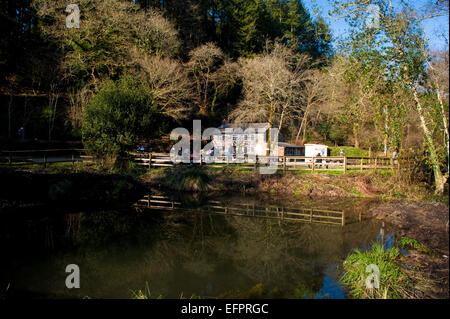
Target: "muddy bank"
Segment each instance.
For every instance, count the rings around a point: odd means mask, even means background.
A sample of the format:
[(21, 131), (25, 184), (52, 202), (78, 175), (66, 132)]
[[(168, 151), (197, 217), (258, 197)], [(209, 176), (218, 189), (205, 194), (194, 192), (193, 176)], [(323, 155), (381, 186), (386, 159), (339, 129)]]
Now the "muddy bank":
[(411, 271), (409, 274), (416, 278), (420, 273), (420, 286), (426, 284), (424, 295), (425, 298), (449, 298), (449, 209), (448, 205), (437, 203), (422, 203), (403, 200), (404, 201), (393, 201), (374, 207), (369, 210), (369, 216), (375, 217), (396, 228), (402, 237), (413, 238), (430, 249), (430, 251), (412, 251), (410, 255), (405, 257), (403, 261)]
[(76, 173), (54, 173), (20, 170), (0, 169), (0, 199), (1, 203), (0, 207), (13, 207), (43, 204), (50, 204), (71, 206), (88, 205), (102, 206), (109, 205), (128, 205), (134, 202), (144, 194), (146, 190), (144, 184), (130, 177), (116, 174), (106, 174), (86, 172)]
[[(375, 198), (379, 197), (388, 198), (410, 198), (410, 189), (392, 180), (393, 178), (374, 173), (370, 174), (356, 174), (336, 175), (316, 173), (301, 174), (289, 172), (269, 175), (263, 175), (258, 172), (243, 172), (227, 168), (217, 171), (192, 167), (194, 168), (174, 168), (163, 170), (153, 170), (143, 176), (141, 180), (153, 187), (162, 188), (179, 191), (220, 193), (269, 193), (281, 195), (291, 195), (317, 197), (338, 197), (347, 198), (354, 197)], [(419, 189), (414, 190), (415, 196), (423, 196), (426, 192), (425, 188)]]

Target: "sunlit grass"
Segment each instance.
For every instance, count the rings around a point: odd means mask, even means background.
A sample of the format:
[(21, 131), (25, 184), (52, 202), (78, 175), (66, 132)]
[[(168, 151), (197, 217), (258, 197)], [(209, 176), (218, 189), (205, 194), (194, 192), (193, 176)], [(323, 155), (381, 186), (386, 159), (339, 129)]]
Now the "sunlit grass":
[(405, 249), (417, 250), (417, 251), (425, 253), (429, 253), (431, 251), (430, 250), (427, 246), (423, 244), (418, 242), (417, 240), (407, 237), (402, 237), (400, 242), (400, 246)]
[(368, 150), (366, 150), (349, 146), (338, 146), (336, 147), (329, 147), (330, 151), (330, 156), (340, 156), (340, 150), (342, 149), (344, 153), (344, 156), (351, 157), (368, 157), (369, 154)]
[[(400, 265), (400, 258), (401, 256), (399, 248), (395, 247), (386, 250), (383, 245), (379, 243), (374, 243), (368, 251), (363, 252), (359, 250), (353, 251), (346, 259), (343, 264), (344, 273), (340, 280), (342, 284), (347, 286), (351, 289), (350, 296), (354, 298), (383, 299), (390, 299), (409, 298), (408, 288), (409, 284), (407, 277), (401, 270)], [(366, 283), (367, 278), (372, 272), (366, 272), (368, 265), (376, 265), (379, 269), (379, 288), (367, 288)]]

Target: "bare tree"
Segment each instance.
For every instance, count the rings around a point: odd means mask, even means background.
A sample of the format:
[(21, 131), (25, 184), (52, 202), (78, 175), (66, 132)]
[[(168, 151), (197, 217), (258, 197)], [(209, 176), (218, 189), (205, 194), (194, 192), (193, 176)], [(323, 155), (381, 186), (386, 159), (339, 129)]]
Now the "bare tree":
[(189, 106), (193, 97), (193, 87), (187, 73), (186, 69), (177, 61), (167, 57), (149, 56), (135, 51), (133, 55), (135, 60), (139, 65), (143, 74), (143, 79), (152, 93), (159, 106), (162, 113), (169, 115), (173, 118), (178, 119), (184, 118), (190, 110)]
[(431, 88), (436, 93), (435, 97), (439, 106), (439, 111), (442, 119), (444, 140), (447, 153), (449, 153), (449, 139), (448, 116), (449, 94), (449, 50), (440, 52), (432, 52), (428, 55), (424, 48), (422, 52), (427, 55), (432, 59), (426, 58), (427, 65), (429, 69), (429, 83)]
[(52, 139), (52, 133), (54, 128), (56, 116), (57, 114), (57, 107), (60, 94), (56, 85), (51, 83), (50, 88), (50, 89), (48, 93), (48, 105), (43, 111), (43, 115), (47, 121), (48, 123), (48, 140), (51, 141)]
[(211, 111), (215, 111), (215, 108), (217, 103), (217, 99), (221, 97), (225, 97), (229, 95), (233, 89), (237, 86), (241, 79), (239, 72), (239, 67), (238, 63), (226, 59), (221, 67), (217, 71), (212, 74), (211, 80), (213, 84), (213, 90), (211, 102)]
[(89, 88), (89, 86), (85, 86), (80, 90), (72, 90), (68, 95), (69, 103), (69, 107), (66, 114), (67, 118), (71, 121), (73, 129), (80, 129), (81, 127), (84, 107), (88, 105), (92, 97), (93, 93)]
[(39, 17), (52, 23), (42, 24), (42, 34), (60, 45), (60, 51), (64, 52), (63, 67), (66, 71), (66, 79), (90, 81), (96, 89), (104, 78), (120, 75), (123, 70), (132, 67), (133, 61), (130, 48), (134, 47), (145, 53), (159, 56), (174, 57), (178, 55), (180, 47), (177, 31), (173, 24), (158, 11), (153, 9), (141, 10), (139, 5), (129, 1), (109, 0), (79, 0), (77, 3), (82, 13), (79, 29), (67, 29), (65, 23), (66, 14), (64, 10), (68, 3), (63, 0), (35, 0), (35, 8)]
[(236, 109), (231, 112), (230, 118), (238, 123), (251, 121), (256, 122), (268, 122), (271, 128), (277, 126), (281, 130), (287, 118), (295, 114), (296, 110), (302, 107), (301, 103), (303, 82), (309, 61), (309, 57), (305, 55), (295, 54), (289, 49), (279, 44), (276, 44), (271, 50), (267, 50), (262, 54), (252, 58), (243, 59), (240, 61), (244, 95)]
[(371, 122), (374, 118), (375, 111), (374, 104), (378, 87), (377, 85), (381, 84), (383, 74), (380, 68), (374, 67), (370, 68), (362, 63), (350, 57), (339, 56), (335, 60), (333, 64), (329, 69), (328, 85), (330, 97), (330, 102), (335, 104), (338, 109), (337, 115), (341, 116), (341, 122), (349, 124), (353, 136), (354, 146), (359, 148), (361, 130), (365, 127), (366, 123)]
[(210, 93), (212, 90), (214, 82), (218, 77), (214, 78), (214, 74), (222, 65), (225, 59), (225, 56), (221, 49), (211, 42), (196, 48), (190, 52), (189, 56), (190, 58), (187, 64), (188, 69), (192, 77), (194, 78), (196, 87), (197, 102), (201, 113), (206, 114), (209, 107), (211, 98)]
[(299, 141), (300, 135), (303, 129), (303, 137), (302, 141), (305, 142), (307, 122), (308, 122), (308, 116), (309, 116), (316, 112), (320, 112), (323, 107), (327, 111), (331, 110), (324, 107), (324, 106), (329, 97), (327, 90), (327, 84), (325, 74), (320, 70), (315, 69), (308, 72), (306, 78), (304, 80), (304, 84), (302, 98), (302, 104), (301, 115), (302, 119), (299, 126), (299, 128), (295, 140), (297, 144)]

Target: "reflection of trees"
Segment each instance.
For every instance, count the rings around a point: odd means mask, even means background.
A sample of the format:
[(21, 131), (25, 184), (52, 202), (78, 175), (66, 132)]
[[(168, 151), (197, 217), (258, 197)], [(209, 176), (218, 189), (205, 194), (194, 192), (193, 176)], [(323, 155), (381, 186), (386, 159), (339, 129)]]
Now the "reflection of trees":
[[(142, 289), (148, 280), (152, 296), (179, 297), (182, 291), (185, 297), (192, 294), (231, 297), (301, 297), (306, 293), (311, 297), (321, 289), (324, 276), (324, 267), (342, 260), (351, 249), (358, 246), (362, 240), (375, 238), (379, 228), (357, 224), (341, 227), (241, 217), (225, 216), (191, 212), (158, 213), (153, 211), (103, 211), (64, 215), (51, 220), (52, 227), (40, 226), (42, 231), (51, 230), (57, 250), (51, 260), (35, 257), (26, 260), (38, 271), (34, 276), (30, 269), (25, 267), (16, 269), (15, 274), (25, 289), (43, 292), (50, 291), (58, 296), (63, 296), (68, 293), (62, 284), (65, 278), (64, 268), (67, 264), (77, 263), (82, 271), (82, 289), (74, 293), (96, 297), (129, 297), (129, 289)], [(23, 230), (19, 234), (25, 234), (27, 229), (23, 223), (14, 230)], [(30, 241), (37, 239), (31, 235)]]
[(177, 270), (206, 284), (212, 277), (216, 283), (221, 283), (224, 289), (217, 292), (236, 289), (247, 290), (258, 283), (264, 283), (264, 287), (270, 290), (293, 290), (303, 285), (313, 289), (317, 292), (321, 287), (323, 279), (323, 265), (328, 262), (340, 243), (333, 238), (340, 233), (331, 227), (290, 223), (283, 223), (260, 219), (206, 215), (191, 215), (188, 220), (190, 233), (178, 232), (175, 237), (171, 232), (170, 238), (159, 241), (154, 250), (147, 252), (146, 262), (152, 264), (163, 265), (160, 276), (165, 276), (172, 271)]

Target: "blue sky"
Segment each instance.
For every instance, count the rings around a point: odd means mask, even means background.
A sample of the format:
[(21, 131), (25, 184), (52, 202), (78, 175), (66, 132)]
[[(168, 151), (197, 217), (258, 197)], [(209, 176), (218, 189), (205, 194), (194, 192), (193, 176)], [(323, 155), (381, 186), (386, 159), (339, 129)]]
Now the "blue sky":
[[(423, 27), (427, 38), (428, 38), (430, 49), (443, 49), (446, 45), (445, 41), (438, 35), (444, 33), (448, 40), (449, 30), (449, 21), (448, 15), (427, 20), (423, 23)], [(308, 8), (311, 14), (313, 14), (313, 7), (318, 8), (322, 16), (328, 24), (331, 30), (334, 39), (347, 35), (348, 25), (342, 20), (337, 21), (333, 18), (329, 17), (328, 12), (332, 10), (332, 8), (327, 0), (303, 0), (304, 5)], [(409, 4), (413, 6), (417, 9), (421, 8), (425, 5), (427, 1), (419, 1), (409, 1)]]

